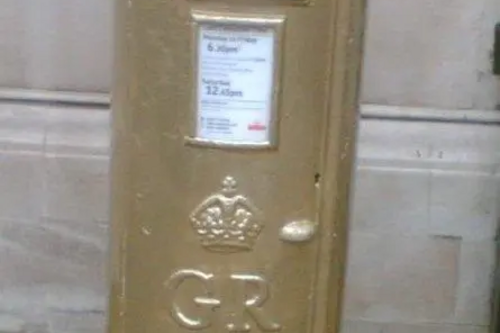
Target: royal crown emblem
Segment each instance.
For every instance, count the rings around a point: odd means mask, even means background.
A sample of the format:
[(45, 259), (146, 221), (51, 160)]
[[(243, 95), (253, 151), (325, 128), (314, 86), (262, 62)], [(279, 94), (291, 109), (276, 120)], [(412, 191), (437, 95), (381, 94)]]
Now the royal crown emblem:
[(251, 250), (263, 227), (259, 210), (245, 197), (237, 193), (237, 182), (231, 177), (226, 177), (222, 183), (222, 190), (210, 196), (206, 199), (195, 209), (190, 218), (193, 227), (200, 239), (202, 245), (209, 250), (219, 252), (234, 252)]

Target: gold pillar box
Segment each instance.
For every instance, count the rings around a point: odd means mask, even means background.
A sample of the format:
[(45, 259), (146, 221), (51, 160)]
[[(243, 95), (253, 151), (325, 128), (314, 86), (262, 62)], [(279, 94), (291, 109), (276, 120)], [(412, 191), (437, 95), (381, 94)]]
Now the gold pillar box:
[(356, 128), (358, 119), (357, 108), (364, 7), (364, 0), (117, 0), (116, 69), (113, 110), (111, 295), (109, 333), (254, 332), (336, 332), (338, 328), (345, 260), (347, 219)]

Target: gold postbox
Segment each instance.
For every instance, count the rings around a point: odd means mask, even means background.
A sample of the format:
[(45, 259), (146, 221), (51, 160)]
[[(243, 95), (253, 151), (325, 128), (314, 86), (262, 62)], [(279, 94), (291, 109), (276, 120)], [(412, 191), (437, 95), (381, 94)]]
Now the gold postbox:
[(254, 332), (336, 332), (338, 328), (345, 260), (347, 219), (358, 114), (357, 109), (364, 7), (362, 0), (116, 0), (116, 70), (113, 99), (112, 212), (111, 287), (109, 333)]

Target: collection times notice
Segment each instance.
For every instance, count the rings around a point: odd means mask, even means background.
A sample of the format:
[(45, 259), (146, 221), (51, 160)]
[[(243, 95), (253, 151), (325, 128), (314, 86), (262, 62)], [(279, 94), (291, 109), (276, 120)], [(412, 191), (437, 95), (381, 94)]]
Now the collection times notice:
[(199, 34), (198, 57), (198, 98), (197, 135), (200, 139), (238, 144), (239, 143), (269, 143), (273, 94), (273, 71), (275, 34), (272, 29), (259, 29), (201, 26)]

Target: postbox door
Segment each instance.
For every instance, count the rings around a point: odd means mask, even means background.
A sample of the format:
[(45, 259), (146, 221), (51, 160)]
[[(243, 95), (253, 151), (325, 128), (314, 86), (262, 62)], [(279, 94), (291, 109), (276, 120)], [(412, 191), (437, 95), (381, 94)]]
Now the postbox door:
[[(335, 183), (348, 184), (346, 180), (336, 180), (337, 174), (349, 178), (349, 173), (330, 172), (325, 181), (325, 164), (334, 169), (350, 156), (349, 149), (325, 159), (329, 146), (342, 146), (341, 141), (351, 142), (353, 131), (331, 130), (346, 110), (332, 106), (332, 79), (334, 75), (335, 21), (340, 15), (335, 9), (339, 0), (315, 0), (309, 3), (298, 0), (224, 1), (149, 0), (141, 1), (120, 1), (117, 7), (117, 64), (113, 116), (113, 195), (112, 208), (114, 245), (110, 331), (116, 333), (155, 332), (310, 332), (317, 328), (318, 312), (326, 300), (325, 293), (340, 295), (340, 285), (330, 289), (326, 284), (330, 257), (324, 256), (343, 235), (335, 237), (332, 226), (340, 216), (321, 214), (326, 201), (336, 202)], [(346, 206), (345, 190), (339, 189), (340, 206)]]

